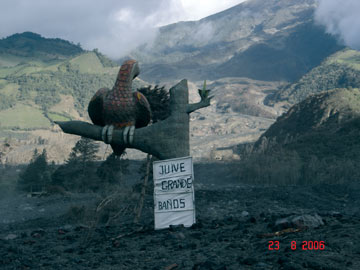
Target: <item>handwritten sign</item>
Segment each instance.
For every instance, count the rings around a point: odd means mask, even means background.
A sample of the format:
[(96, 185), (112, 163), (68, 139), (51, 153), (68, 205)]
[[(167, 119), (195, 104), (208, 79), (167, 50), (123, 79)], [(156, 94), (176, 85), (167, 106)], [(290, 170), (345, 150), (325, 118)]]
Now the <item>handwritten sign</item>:
[(188, 227), (195, 223), (195, 214), (194, 193), (193, 178), (194, 180), (192, 157), (186, 157), (182, 158), (179, 158), (153, 162), (154, 188), (154, 205), (155, 225), (155, 229), (160, 229), (169, 227), (171, 225), (178, 225), (182, 224), (186, 227)]
[(186, 157), (188, 158), (180, 158), (165, 160), (154, 162), (153, 166), (154, 178), (155, 179), (169, 178), (171, 177), (188, 175), (192, 175), (193, 173), (192, 158), (190, 157)]

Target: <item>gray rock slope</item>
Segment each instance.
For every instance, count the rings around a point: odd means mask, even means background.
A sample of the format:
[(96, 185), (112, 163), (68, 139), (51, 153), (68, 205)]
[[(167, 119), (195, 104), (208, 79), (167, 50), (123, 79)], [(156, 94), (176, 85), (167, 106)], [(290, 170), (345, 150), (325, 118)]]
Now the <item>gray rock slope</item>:
[(318, 65), (327, 56), (341, 48), (333, 37), (325, 33), (324, 29), (313, 22), (313, 14), (316, 7), (316, 0), (249, 0), (224, 11), (196, 21), (181, 22), (161, 27), (157, 38), (150, 44), (144, 44), (132, 52), (130, 56), (140, 61), (143, 71), (140, 77), (151, 82), (164, 80), (186, 78), (190, 80), (216, 79), (226, 77), (246, 77), (254, 79), (274, 81), (281, 80), (292, 81), (299, 78), (313, 67)]

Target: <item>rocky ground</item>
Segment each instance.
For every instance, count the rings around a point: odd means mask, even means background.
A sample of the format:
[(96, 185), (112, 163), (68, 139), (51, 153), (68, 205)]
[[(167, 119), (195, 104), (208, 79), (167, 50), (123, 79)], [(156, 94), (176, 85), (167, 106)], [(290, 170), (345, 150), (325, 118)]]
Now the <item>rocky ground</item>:
[[(122, 217), (107, 224), (93, 217), (93, 222), (85, 222), (74, 214), (74, 209), (92, 205), (97, 201), (96, 195), (92, 194), (27, 198), (20, 194), (10, 198), (4, 195), (0, 201), (0, 269), (152, 269), (168, 270), (175, 269), (260, 269), (360, 269), (360, 184), (329, 185), (272, 187), (241, 185), (234, 177), (220, 177), (222, 173), (229, 172), (234, 169), (223, 163), (195, 166), (196, 187), (195, 185), (197, 223), (190, 228), (175, 227), (157, 231), (153, 228), (152, 195), (147, 195), (145, 206), (139, 224), (132, 224), (133, 215), (131, 211), (124, 212)], [(219, 171), (220, 175), (214, 175), (213, 171)]]

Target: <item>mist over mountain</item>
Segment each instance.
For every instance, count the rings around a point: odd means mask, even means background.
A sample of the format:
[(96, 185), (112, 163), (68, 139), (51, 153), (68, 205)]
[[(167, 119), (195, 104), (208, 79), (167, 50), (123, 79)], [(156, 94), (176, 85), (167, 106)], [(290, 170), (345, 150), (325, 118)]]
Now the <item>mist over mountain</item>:
[(165, 79), (176, 79), (187, 78), (191, 80), (214, 79), (225, 77), (247, 77), (260, 80), (277, 80), (294, 81), (311, 69), (321, 63), (324, 58), (343, 47), (339, 45), (335, 37), (327, 33), (324, 27), (314, 23), (314, 13), (317, 5), (315, 0), (297, 0), (293, 1), (279, 0), (262, 1), (258, 0), (250, 0), (229, 9), (197, 21), (181, 22), (161, 27), (157, 38), (150, 44), (146, 44), (129, 54), (140, 62), (143, 71), (141, 77), (146, 80), (153, 81)]
[(360, 3), (358, 0), (348, 0), (344, 1), (332, 0), (319, 0), (319, 5), (317, 9), (316, 8), (315, 18), (318, 23), (325, 26), (327, 31), (328, 32), (338, 37), (345, 45), (350, 47), (354, 49), (360, 49), (360, 37), (358, 33), (358, 30), (360, 26), (360, 19), (359, 15)]

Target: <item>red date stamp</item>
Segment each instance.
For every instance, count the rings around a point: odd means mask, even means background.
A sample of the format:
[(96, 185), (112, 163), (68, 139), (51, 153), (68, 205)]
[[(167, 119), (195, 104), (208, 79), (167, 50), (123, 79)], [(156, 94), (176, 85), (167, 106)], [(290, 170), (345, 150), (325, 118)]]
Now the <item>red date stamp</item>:
[[(299, 248), (299, 249), (304, 250), (325, 250), (325, 242), (323, 241), (303, 241), (300, 243), (299, 244), (295, 241), (291, 241), (290, 246), (291, 250), (295, 250)], [(268, 250), (279, 250), (280, 248), (280, 242), (278, 241), (269, 241), (268, 244)]]

